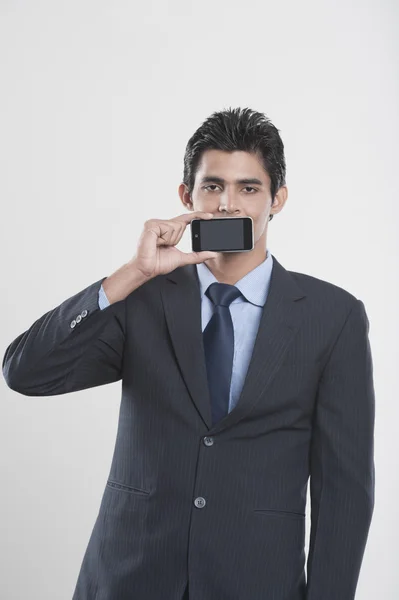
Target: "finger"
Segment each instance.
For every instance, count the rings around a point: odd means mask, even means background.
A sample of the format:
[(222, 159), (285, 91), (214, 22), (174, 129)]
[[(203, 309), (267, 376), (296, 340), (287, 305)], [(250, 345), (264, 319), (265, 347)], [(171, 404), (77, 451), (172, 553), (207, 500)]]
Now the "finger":
[(183, 236), (186, 226), (184, 223), (180, 222), (176, 223), (174, 223), (174, 233), (172, 237), (171, 238), (171, 244), (175, 246), (176, 245), (177, 245)]
[(153, 257), (156, 253), (156, 251), (158, 236), (154, 229), (145, 229), (142, 233), (139, 240), (140, 254), (140, 258), (147, 259)]
[(171, 227), (165, 227), (161, 228), (159, 223), (152, 225), (152, 227), (148, 227), (143, 230), (140, 240), (140, 244), (142, 248), (144, 247), (149, 248), (161, 246), (167, 246), (171, 245), (168, 238), (173, 231)]
[(177, 224), (173, 224), (171, 221), (151, 220), (146, 222), (144, 230), (144, 234), (150, 233), (156, 237), (156, 246), (167, 245), (171, 245), (170, 240), (173, 235), (176, 228)]
[(182, 253), (184, 257), (184, 264), (196, 264), (201, 263), (212, 258), (217, 258), (218, 253), (210, 251), (202, 251), (200, 252)]
[(160, 221), (155, 229), (158, 231), (158, 235), (157, 246), (172, 246), (176, 245), (182, 236), (184, 232), (185, 228), (184, 224), (180, 222), (166, 221)]
[(194, 211), (196, 212), (185, 213), (178, 216), (173, 219), (174, 221), (178, 221), (182, 222), (186, 224), (190, 223), (194, 218), (210, 219), (213, 218), (213, 213), (210, 213), (202, 211)]

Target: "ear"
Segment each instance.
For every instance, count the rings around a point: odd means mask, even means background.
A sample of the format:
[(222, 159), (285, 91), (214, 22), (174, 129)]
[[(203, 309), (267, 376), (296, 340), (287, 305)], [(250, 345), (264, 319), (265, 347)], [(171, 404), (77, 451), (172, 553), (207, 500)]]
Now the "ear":
[(187, 185), (183, 183), (181, 183), (178, 188), (178, 191), (180, 199), (182, 203), (185, 207), (186, 209), (191, 211), (193, 210), (193, 206)]
[(284, 206), (286, 201), (287, 201), (288, 195), (288, 189), (286, 185), (282, 185), (279, 189), (275, 195), (273, 200), (272, 202), (272, 206), (270, 212), (270, 214), (276, 214), (280, 212)]

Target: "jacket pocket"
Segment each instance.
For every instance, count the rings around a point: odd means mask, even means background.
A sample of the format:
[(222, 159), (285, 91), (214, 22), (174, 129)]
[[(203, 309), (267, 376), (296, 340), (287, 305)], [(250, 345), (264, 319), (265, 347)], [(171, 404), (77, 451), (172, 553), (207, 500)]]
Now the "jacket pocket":
[(117, 491), (121, 491), (133, 494), (143, 495), (147, 496), (151, 493), (149, 491), (141, 488), (131, 486), (124, 483), (118, 482), (114, 480), (108, 479), (106, 485), (106, 487)]
[(298, 512), (292, 511), (279, 510), (271, 509), (254, 509), (254, 512), (259, 514), (263, 514), (273, 516), (273, 515), (289, 517), (294, 518), (298, 518), (302, 519), (306, 517), (305, 513)]

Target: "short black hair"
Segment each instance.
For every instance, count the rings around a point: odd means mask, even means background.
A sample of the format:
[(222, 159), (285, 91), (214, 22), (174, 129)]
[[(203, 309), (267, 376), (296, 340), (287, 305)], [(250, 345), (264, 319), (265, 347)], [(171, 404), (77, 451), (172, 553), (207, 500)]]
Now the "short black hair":
[[(244, 151), (260, 155), (264, 168), (271, 180), (270, 192), (273, 200), (279, 188), (286, 183), (286, 166), (284, 152), (284, 145), (277, 129), (266, 115), (248, 108), (230, 108), (215, 112), (204, 121), (188, 141), (185, 152), (184, 161), (183, 183), (187, 186), (190, 196), (193, 191), (196, 173), (203, 153), (207, 150), (215, 149), (229, 152), (236, 151)], [(270, 214), (269, 221), (274, 217)]]

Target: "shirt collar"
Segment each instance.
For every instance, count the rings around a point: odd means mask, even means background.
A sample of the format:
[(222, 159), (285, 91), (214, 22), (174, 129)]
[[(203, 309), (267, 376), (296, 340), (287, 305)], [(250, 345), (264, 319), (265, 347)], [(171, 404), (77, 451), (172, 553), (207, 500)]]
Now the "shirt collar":
[[(268, 248), (267, 255), (265, 260), (259, 265), (248, 273), (234, 284), (242, 293), (246, 300), (257, 306), (264, 306), (267, 298), (273, 264), (272, 256)], [(205, 263), (200, 263), (196, 265), (200, 286), (201, 302), (206, 291), (210, 284), (218, 281), (209, 269)]]

